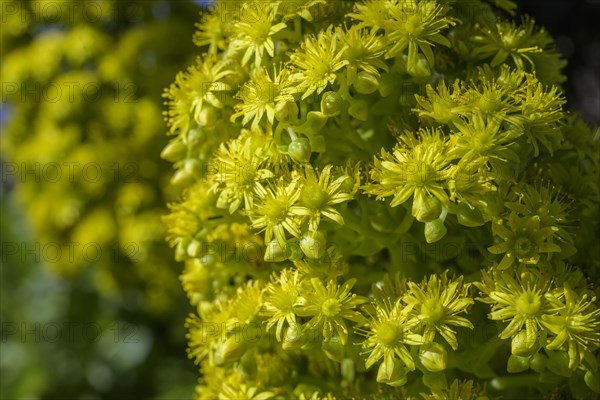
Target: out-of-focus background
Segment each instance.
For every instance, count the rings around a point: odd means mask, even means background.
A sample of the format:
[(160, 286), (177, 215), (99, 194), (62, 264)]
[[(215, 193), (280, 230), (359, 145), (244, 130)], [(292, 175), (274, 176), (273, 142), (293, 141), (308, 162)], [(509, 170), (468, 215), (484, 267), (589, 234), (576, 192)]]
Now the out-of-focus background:
[[(170, 165), (158, 157), (167, 140), (162, 116), (162, 90), (172, 82), (177, 72), (193, 62), (192, 34), (204, 1), (114, 0), (49, 0), (23, 1), (1, 0), (0, 19), (2, 101), (0, 111), (1, 136), (0, 249), (0, 399), (190, 399), (196, 379), (195, 366), (186, 358), (183, 322), (190, 308), (178, 281), (181, 266), (174, 262), (172, 250), (166, 245), (161, 217), (178, 192), (169, 185)], [(531, 15), (557, 39), (557, 45), (568, 61), (566, 90), (570, 109), (580, 112), (588, 123), (600, 122), (600, 0), (522, 0), (519, 12)]]
[(564, 71), (568, 79), (564, 84), (568, 108), (581, 114), (586, 122), (600, 125), (600, 0), (517, 0), (520, 15), (526, 14), (534, 18), (539, 25), (544, 26), (555, 39), (556, 44), (568, 63)]
[(178, 194), (169, 184), (171, 165), (159, 158), (167, 139), (163, 117), (162, 90), (173, 81), (176, 73), (192, 63), (195, 52), (192, 37), (201, 7), (190, 0), (162, 1), (154, 0), (2, 1), (0, 9), (1, 29), (2, 132), (0, 137), (2, 164), (1, 198), (0, 399), (190, 399), (196, 377), (195, 368), (185, 355), (184, 318), (191, 311), (178, 278), (181, 269), (165, 241), (165, 229), (161, 217)]

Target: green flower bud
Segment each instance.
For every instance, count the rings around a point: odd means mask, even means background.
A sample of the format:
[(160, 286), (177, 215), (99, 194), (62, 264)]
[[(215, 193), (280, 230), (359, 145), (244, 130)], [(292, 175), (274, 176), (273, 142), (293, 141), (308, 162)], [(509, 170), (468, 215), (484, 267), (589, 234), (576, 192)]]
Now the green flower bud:
[(431, 76), (431, 71), (429, 63), (425, 57), (418, 55), (417, 62), (412, 65), (407, 65), (407, 73), (415, 78), (423, 78)]
[[(443, 390), (448, 387), (448, 385), (445, 372), (441, 371), (439, 372), (424, 372), (422, 380), (425, 385), (433, 390), (437, 390), (439, 391)], [(482, 400), (484, 399), (477, 398), (477, 400)]]
[(358, 73), (353, 85), (356, 91), (361, 94), (370, 94), (376, 91), (379, 87), (379, 82), (378, 78), (374, 75), (366, 71), (362, 71)]
[(408, 370), (404, 364), (399, 360), (395, 358), (391, 357), (387, 357), (384, 361), (380, 366), (378, 370), (377, 378), (377, 382), (387, 384), (394, 387), (398, 387), (406, 384), (408, 376)]
[(433, 243), (441, 239), (445, 236), (447, 232), (447, 228), (445, 227), (444, 223), (441, 219), (437, 219), (426, 223), (425, 226), (424, 232), (427, 243)]
[(433, 343), (422, 346), (419, 353), (419, 358), (424, 367), (428, 370), (432, 372), (436, 372), (445, 370), (447, 366), (447, 353), (444, 347), (437, 343)]
[(240, 374), (248, 379), (252, 379), (256, 377), (257, 369), (256, 356), (250, 352), (246, 352), (241, 358), (237, 368)]
[(305, 343), (305, 339), (302, 333), (302, 326), (297, 324), (288, 326), (288, 327), (284, 333), (284, 337), (282, 343), (282, 348), (287, 351), (298, 350), (302, 348)]
[(333, 335), (329, 340), (323, 340), (322, 345), (322, 349), (328, 358), (336, 362), (340, 363), (344, 360), (345, 348), (341, 341), (340, 337), (337, 335)]
[(344, 383), (348, 384), (353, 382), (355, 378), (355, 367), (354, 362), (353, 360), (349, 358), (345, 358), (341, 363), (341, 368), (340, 366), (341, 374), (343, 379), (343, 383), (342, 383), (344, 386)]
[(422, 191), (417, 191), (414, 198), (413, 203), (412, 210), (412, 214), (418, 221), (423, 222), (430, 222), (438, 219), (441, 213), (442, 209), (442, 205), (440, 201), (436, 198), (423, 193)]
[(296, 161), (301, 163), (305, 163), (309, 162), (312, 152), (309, 140), (305, 138), (297, 138), (292, 141), (288, 147), (288, 153), (292, 159)]
[(203, 127), (210, 126), (214, 125), (217, 121), (218, 118), (216, 110), (212, 107), (204, 107), (198, 116), (198, 120), (197, 121), (199, 126)]
[(295, 261), (300, 259), (303, 257), (303, 253), (297, 241), (291, 241), (293, 242), (288, 242), (286, 248), (286, 255), (287, 259), (291, 261)]
[(194, 239), (192, 239), (187, 247), (187, 254), (191, 257), (198, 257), (201, 255), (202, 251), (202, 244), (203, 243), (198, 240)]
[(396, 74), (386, 73), (381, 75), (379, 82), (379, 92), (382, 97), (386, 97), (392, 94), (397, 87), (398, 77)]
[(187, 138), (186, 142), (189, 149), (194, 150), (198, 149), (206, 138), (206, 136), (203, 130), (199, 128), (191, 128), (187, 133)]
[(202, 166), (201, 167), (201, 162), (197, 159), (190, 158), (190, 159), (185, 160), (184, 165), (184, 169), (189, 175), (194, 176), (198, 176), (200, 175)]
[(600, 375), (597, 371), (595, 372), (589, 370), (585, 373), (584, 380), (585, 382), (588, 387), (593, 391), (597, 393), (600, 393)]
[(278, 241), (274, 239), (270, 242), (269, 242), (265, 251), (264, 258), (265, 262), (278, 262), (285, 261), (287, 257), (286, 256), (286, 247), (280, 245)]
[(182, 187), (189, 186), (194, 180), (193, 176), (183, 169), (180, 169), (175, 172), (170, 181), (173, 186)]
[(229, 363), (234, 362), (240, 359), (246, 351), (248, 346), (246, 342), (237, 335), (231, 336), (224, 342), (219, 345), (215, 353), (215, 364), (218, 366), (222, 366)]
[(546, 348), (546, 352), (548, 353), (549, 359), (547, 365), (549, 370), (557, 375), (567, 377), (571, 376), (572, 372), (569, 368), (569, 354), (565, 351), (548, 351)]
[(313, 233), (305, 233), (300, 241), (300, 247), (302, 251), (307, 257), (315, 259), (322, 257), (325, 252), (326, 248), (326, 236), (322, 231), (317, 231)]
[(331, 117), (338, 115), (342, 111), (344, 107), (344, 101), (338, 93), (329, 91), (330, 92), (325, 92), (322, 96), (320, 105), (322, 114)]
[(530, 366), (532, 370), (539, 373), (545, 370), (547, 365), (547, 361), (548, 361), (547, 357), (540, 353), (536, 353), (531, 357), (530, 362)]
[(539, 348), (538, 341), (536, 336), (532, 337), (528, 337), (526, 330), (522, 330), (512, 338), (511, 346), (511, 350), (512, 354), (523, 357), (532, 355), (537, 352)]
[(312, 111), (307, 114), (307, 124), (310, 129), (313, 133), (317, 133), (326, 123), (328, 119), (326, 115), (320, 112)]
[(353, 177), (349, 175), (348, 174), (342, 182), (339, 188), (340, 192), (349, 193), (353, 192), (355, 183), (355, 181)]
[(365, 100), (357, 100), (352, 103), (348, 109), (348, 113), (353, 117), (361, 121), (366, 121), (368, 116), (368, 106)]
[(469, 227), (475, 227), (482, 226), (485, 222), (482, 213), (477, 209), (472, 209), (466, 205), (462, 204), (459, 209), (456, 215), (459, 223), (464, 226)]
[(507, 371), (511, 373), (518, 373), (527, 370), (529, 367), (529, 363), (530, 357), (522, 357), (512, 354), (508, 360), (507, 367)]
[(192, 239), (188, 237), (183, 239), (177, 243), (175, 250), (175, 257), (176, 261), (180, 262), (183, 261), (188, 258), (188, 256), (187, 249)]
[(169, 142), (161, 152), (161, 158), (171, 162), (175, 162), (180, 160), (185, 157), (188, 150), (184, 143), (176, 139)]
[(322, 389), (318, 387), (313, 385), (311, 385), (303, 383), (299, 384), (294, 388), (293, 393), (296, 398), (301, 398), (302, 395), (306, 399), (311, 399), (312, 395), (316, 393), (317, 393)]
[(298, 120), (299, 109), (296, 102), (292, 101), (279, 101), (275, 106), (275, 117), (278, 121), (292, 123)]
[(217, 262), (217, 255), (212, 253), (208, 253), (210, 254), (204, 254), (200, 259), (200, 260), (205, 267), (210, 267), (214, 266)]

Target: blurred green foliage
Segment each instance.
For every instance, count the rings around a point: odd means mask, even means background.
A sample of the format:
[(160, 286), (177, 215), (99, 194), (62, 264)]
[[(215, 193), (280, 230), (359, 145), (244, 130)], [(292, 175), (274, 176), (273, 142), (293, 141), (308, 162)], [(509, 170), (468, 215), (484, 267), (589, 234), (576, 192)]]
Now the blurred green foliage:
[(160, 217), (167, 212), (164, 204), (176, 197), (168, 182), (171, 167), (158, 156), (165, 143), (161, 92), (178, 70), (188, 63), (193, 46), (191, 39), (199, 8), (190, 1), (2, 1), (1, 57), (2, 107), (6, 118), (0, 139), (2, 162), (2, 325), (1, 398), (189, 398), (194, 379), (184, 358), (182, 322), (187, 309), (178, 279), (179, 270), (164, 240), (165, 230)]

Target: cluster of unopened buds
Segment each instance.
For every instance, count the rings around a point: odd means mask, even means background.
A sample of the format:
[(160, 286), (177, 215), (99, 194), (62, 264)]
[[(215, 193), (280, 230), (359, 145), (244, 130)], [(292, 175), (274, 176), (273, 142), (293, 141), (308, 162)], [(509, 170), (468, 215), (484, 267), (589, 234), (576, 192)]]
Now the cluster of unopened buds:
[(600, 307), (595, 295), (599, 264), (592, 239), (598, 230), (599, 143), (591, 128), (565, 110), (560, 69), (565, 65), (548, 34), (527, 18), (519, 24), (502, 17), (515, 11), (511, 1), (372, 0), (360, 2), (312, 1), (243, 1), (235, 2), (219, 1), (203, 16), (193, 40), (202, 49), (195, 65), (180, 73), (165, 94), (171, 139), (161, 155), (175, 164), (172, 183), (185, 189), (165, 219), (176, 258), (186, 264), (180, 281), (197, 313), (188, 318), (189, 355), (199, 366), (200, 377), (195, 396), (200, 399), (320, 399), (371, 398), (480, 399), (499, 396), (522, 398), (566, 391), (581, 399), (599, 392)]

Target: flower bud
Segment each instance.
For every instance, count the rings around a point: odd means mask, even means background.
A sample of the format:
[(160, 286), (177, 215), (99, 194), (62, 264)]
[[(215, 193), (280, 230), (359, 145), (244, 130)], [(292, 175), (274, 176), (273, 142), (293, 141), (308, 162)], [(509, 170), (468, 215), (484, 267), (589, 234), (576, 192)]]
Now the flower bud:
[(187, 132), (187, 136), (186, 139), (187, 145), (191, 150), (195, 150), (199, 148), (203, 142), (206, 136), (204, 132), (199, 128), (192, 128)]
[(338, 115), (342, 111), (344, 107), (344, 101), (338, 93), (329, 91), (324, 93), (321, 99), (320, 105), (322, 114), (331, 117)]
[(285, 261), (287, 257), (286, 256), (286, 246), (281, 246), (277, 240), (273, 240), (268, 243), (264, 256), (264, 260), (267, 262), (278, 262)]
[(539, 373), (545, 370), (546, 369), (547, 361), (548, 361), (547, 357), (540, 353), (536, 353), (531, 357), (530, 362), (530, 366), (532, 370)]
[(419, 359), (425, 368), (432, 372), (436, 372), (445, 370), (447, 366), (447, 353), (444, 347), (437, 343), (430, 343), (432, 344), (425, 345), (421, 347), (419, 355)]
[(193, 176), (183, 169), (180, 169), (175, 172), (170, 181), (172, 185), (179, 187), (182, 187), (190, 185), (194, 180)]
[(374, 75), (366, 71), (362, 71), (358, 73), (353, 85), (356, 91), (361, 94), (370, 94), (376, 91), (379, 87), (379, 82), (378, 78)]
[(589, 370), (585, 373), (584, 380), (585, 382), (588, 387), (593, 391), (597, 393), (600, 393), (600, 375), (597, 371), (595, 372)]
[(536, 352), (539, 348), (538, 343), (537, 336), (532, 337), (528, 337), (526, 330), (522, 330), (512, 338), (511, 346), (511, 350), (512, 354), (523, 357), (529, 356)]
[(202, 244), (199, 240), (193, 239), (189, 242), (189, 243), (187, 247), (187, 254), (191, 257), (198, 257), (201, 255), (202, 251)]
[(215, 353), (215, 363), (217, 366), (221, 366), (225, 364), (239, 360), (246, 351), (247, 349), (247, 343), (237, 335), (231, 336), (224, 342), (219, 345)]
[(530, 357), (522, 357), (512, 354), (508, 360), (507, 367), (507, 371), (511, 373), (518, 373), (527, 370), (529, 367), (529, 361)]
[(288, 153), (292, 159), (296, 161), (301, 163), (305, 163), (309, 162), (312, 152), (309, 140), (306, 138), (297, 138), (292, 141), (288, 147)]
[(184, 161), (184, 169), (189, 175), (194, 176), (199, 176), (201, 172), (201, 164), (199, 160), (197, 159), (190, 158)]
[(217, 120), (217, 114), (216, 110), (212, 107), (206, 107), (202, 109), (202, 111), (198, 114), (198, 118), (197, 121), (199, 126), (203, 127), (207, 126), (211, 126), (215, 124)]
[(324, 233), (320, 231), (317, 231), (313, 233), (309, 232), (305, 233), (300, 241), (300, 247), (302, 251), (307, 257), (315, 259), (322, 257), (325, 252), (326, 248), (326, 237)]
[(342, 343), (340, 337), (337, 335), (333, 335), (329, 340), (323, 340), (322, 345), (322, 349), (328, 358), (340, 364), (344, 359), (345, 347)]
[(460, 210), (457, 214), (457, 218), (459, 223), (464, 226), (469, 227), (475, 227), (482, 226), (485, 222), (482, 213), (477, 209), (472, 209), (466, 205), (461, 205), (459, 210)]
[(441, 219), (437, 219), (426, 223), (425, 226), (424, 232), (427, 243), (433, 243), (441, 239), (445, 236), (447, 232), (447, 228), (445, 227), (444, 223)]
[(187, 249), (192, 239), (188, 237), (187, 237), (178, 242), (175, 249), (175, 257), (176, 261), (180, 262), (185, 260), (188, 256)]
[(418, 55), (417, 61), (411, 65), (407, 65), (407, 70), (408, 74), (415, 78), (423, 78), (431, 76), (431, 71), (429, 63), (425, 57)]
[(381, 75), (379, 82), (379, 92), (382, 97), (386, 97), (392, 94), (397, 87), (397, 76), (390, 73), (386, 73)]
[(343, 380), (343, 382), (348, 384), (354, 382), (355, 376), (355, 368), (354, 361), (350, 358), (346, 358), (341, 362), (341, 366), (340, 369)]
[(317, 133), (326, 123), (328, 119), (326, 115), (320, 112), (314, 111), (310, 111), (307, 115), (307, 124), (310, 129), (313, 133)]
[(348, 109), (348, 113), (353, 117), (361, 121), (366, 121), (368, 116), (368, 106), (365, 100), (357, 100), (352, 103)]
[(442, 209), (442, 205), (440, 201), (436, 198), (432, 196), (429, 196), (421, 191), (417, 191), (414, 198), (413, 202), (412, 211), (413, 216), (420, 222), (430, 222), (436, 220), (440, 216)]
[(287, 351), (297, 350), (301, 349), (305, 342), (304, 337), (302, 334), (302, 326), (297, 324), (288, 326), (285, 332), (282, 344), (282, 348)]
[(339, 188), (340, 192), (348, 193), (352, 193), (354, 190), (355, 181), (353, 177), (349, 175), (346, 175)]
[(275, 106), (275, 117), (278, 121), (282, 122), (286, 122), (290, 123), (296, 121), (298, 118), (299, 109), (295, 101), (279, 101)]
[(291, 261), (295, 261), (300, 259), (303, 257), (303, 253), (297, 241), (292, 241), (287, 243), (286, 248), (286, 255), (287, 259)]
[(250, 352), (246, 352), (241, 358), (237, 368), (240, 373), (243, 377), (252, 379), (252, 378), (256, 377), (257, 369), (256, 357)]
[(395, 358), (391, 357), (387, 357), (384, 361), (380, 366), (378, 370), (377, 378), (377, 382), (381, 383), (385, 383), (389, 385), (394, 387), (398, 387), (406, 384), (407, 380), (408, 371), (405, 365), (399, 360)]
[(178, 161), (183, 158), (184, 158), (187, 152), (187, 148), (184, 143), (177, 139), (169, 142), (161, 152), (161, 158), (170, 162), (174, 162)]
[(569, 368), (569, 354), (565, 351), (548, 351), (546, 348), (549, 358), (547, 365), (548, 369), (552, 372), (560, 376), (569, 377), (571, 376), (572, 372)]

